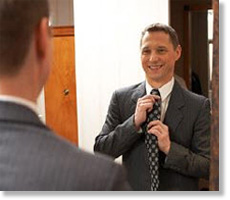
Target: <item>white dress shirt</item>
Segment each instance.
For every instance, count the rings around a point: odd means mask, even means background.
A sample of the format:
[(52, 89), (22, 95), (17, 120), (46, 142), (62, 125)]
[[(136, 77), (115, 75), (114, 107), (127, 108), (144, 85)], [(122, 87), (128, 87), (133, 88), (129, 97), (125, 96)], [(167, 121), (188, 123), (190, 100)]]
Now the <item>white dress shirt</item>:
[(26, 107), (27, 107), (33, 111), (38, 115), (37, 107), (35, 103), (26, 99), (18, 97), (7, 95), (0, 95), (0, 101), (7, 102), (11, 102), (17, 104), (22, 105)]
[(161, 87), (159, 88), (152, 88), (152, 87), (147, 81), (146, 79), (146, 94), (151, 94), (149, 93), (153, 90), (151, 89), (158, 89), (161, 96), (161, 120), (163, 123), (165, 116), (168, 106), (171, 95), (172, 90), (174, 85), (175, 79), (174, 81), (174, 76), (170, 81)]

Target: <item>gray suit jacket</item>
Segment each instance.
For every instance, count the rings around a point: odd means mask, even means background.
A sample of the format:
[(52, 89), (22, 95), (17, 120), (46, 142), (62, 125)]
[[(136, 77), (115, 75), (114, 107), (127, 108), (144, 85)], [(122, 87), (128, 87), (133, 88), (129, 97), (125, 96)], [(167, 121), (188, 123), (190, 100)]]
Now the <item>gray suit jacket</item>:
[[(202, 177), (209, 178), (210, 150), (210, 107), (209, 100), (202, 96), (197, 95), (181, 88), (177, 82), (175, 82), (166, 114), (164, 122), (169, 128), (170, 133), (171, 147), (167, 156), (162, 152), (160, 152), (160, 186), (159, 190), (198, 190), (198, 179)], [(115, 91), (111, 100), (106, 120), (101, 132), (96, 138), (94, 149), (95, 151), (107, 154), (115, 158), (123, 154), (123, 163), (127, 170), (129, 183), (134, 190), (150, 190), (150, 178), (147, 154), (144, 142), (144, 134), (137, 133), (134, 126), (134, 115), (136, 104), (138, 99), (146, 94), (145, 86), (145, 82), (133, 86)]]
[(40, 191), (49, 190), (69, 191), (108, 190), (129, 190), (130, 186), (126, 180), (124, 169), (119, 165), (115, 164), (112, 160), (100, 155), (95, 156), (82, 151), (77, 148), (73, 145), (56, 135), (43, 124), (34, 112), (27, 108), (13, 103), (5, 102), (0, 102), (0, 190), (5, 191), (33, 190)]

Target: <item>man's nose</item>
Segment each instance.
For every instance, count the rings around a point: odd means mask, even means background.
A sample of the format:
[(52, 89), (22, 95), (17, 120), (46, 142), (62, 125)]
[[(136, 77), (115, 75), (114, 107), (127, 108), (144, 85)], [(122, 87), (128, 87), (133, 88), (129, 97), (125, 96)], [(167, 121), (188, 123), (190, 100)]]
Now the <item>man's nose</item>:
[(156, 52), (151, 52), (149, 59), (150, 62), (154, 62), (159, 61), (159, 54), (158, 56)]

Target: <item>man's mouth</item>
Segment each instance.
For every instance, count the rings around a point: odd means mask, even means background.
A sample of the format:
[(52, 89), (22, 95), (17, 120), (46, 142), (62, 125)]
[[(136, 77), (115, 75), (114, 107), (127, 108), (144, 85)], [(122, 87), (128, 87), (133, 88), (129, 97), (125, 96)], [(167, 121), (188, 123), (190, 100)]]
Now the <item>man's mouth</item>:
[(161, 68), (162, 68), (163, 65), (157, 64), (159, 65), (149, 65), (148, 68), (150, 68), (152, 70), (157, 70)]

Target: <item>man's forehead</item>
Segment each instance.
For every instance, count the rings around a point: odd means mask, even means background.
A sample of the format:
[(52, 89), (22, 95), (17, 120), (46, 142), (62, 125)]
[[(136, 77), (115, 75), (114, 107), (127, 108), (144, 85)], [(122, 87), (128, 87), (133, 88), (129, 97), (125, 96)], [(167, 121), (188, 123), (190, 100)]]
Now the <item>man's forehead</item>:
[(168, 46), (168, 45), (173, 43), (171, 42), (169, 34), (165, 33), (161, 31), (157, 31), (159, 32), (149, 32), (145, 34), (142, 40), (142, 42), (141, 47), (143, 48), (144, 47), (153, 45), (153, 44), (157, 46)]

